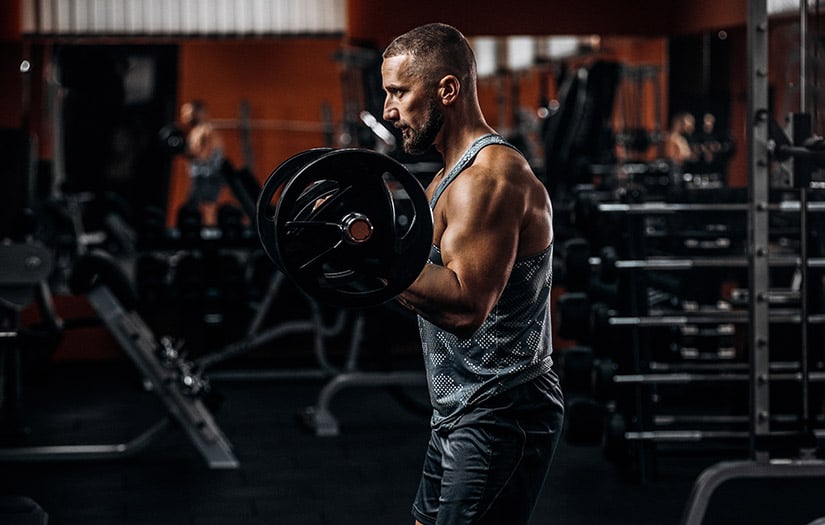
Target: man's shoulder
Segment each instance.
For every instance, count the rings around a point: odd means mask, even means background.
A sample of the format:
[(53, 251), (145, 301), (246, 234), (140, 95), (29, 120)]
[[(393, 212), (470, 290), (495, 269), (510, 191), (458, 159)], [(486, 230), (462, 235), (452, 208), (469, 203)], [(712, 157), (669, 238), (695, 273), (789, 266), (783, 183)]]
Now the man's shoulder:
[(517, 173), (527, 174), (533, 173), (525, 157), (517, 150), (510, 146), (502, 144), (491, 144), (482, 149), (478, 154), (472, 165), (468, 167), (468, 170), (473, 169), (483, 172), (490, 172), (491, 175), (505, 175)]

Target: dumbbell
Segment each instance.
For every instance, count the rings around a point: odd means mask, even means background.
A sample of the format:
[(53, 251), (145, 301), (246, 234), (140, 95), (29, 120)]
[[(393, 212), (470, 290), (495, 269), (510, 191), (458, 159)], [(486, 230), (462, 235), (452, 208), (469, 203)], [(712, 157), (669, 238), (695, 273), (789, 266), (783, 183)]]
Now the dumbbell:
[(170, 156), (174, 156), (183, 153), (186, 148), (186, 138), (182, 130), (175, 124), (172, 123), (162, 127), (158, 134), (158, 137), (160, 148)]

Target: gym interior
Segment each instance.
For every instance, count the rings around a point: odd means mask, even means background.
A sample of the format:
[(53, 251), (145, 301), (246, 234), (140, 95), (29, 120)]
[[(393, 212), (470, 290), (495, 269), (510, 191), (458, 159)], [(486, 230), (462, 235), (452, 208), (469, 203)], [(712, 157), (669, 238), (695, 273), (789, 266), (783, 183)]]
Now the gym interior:
[[(281, 221), (295, 220), (278, 199), (309, 203), (324, 193), (290, 193), (292, 179), (328, 183), (331, 155), (350, 148), (399, 186), (427, 184), (441, 165), (437, 152), (414, 157), (403, 153), (396, 130), (382, 120), (381, 51), (397, 34), (435, 20), (457, 26), (470, 40), (477, 58), (480, 103), (489, 123), (521, 151), (549, 192), (553, 206), (553, 356), (566, 401), (564, 433), (530, 524), (825, 524), (825, 341), (825, 139), (825, 37), (819, 0), (580, 1), (566, 4), (533, 0), (391, 4), (370, 0), (9, 0), (0, 15), (0, 171), (0, 524), (412, 524), (410, 511), (429, 434), (430, 410), (416, 317), (391, 299), (399, 290), (328, 282), (310, 294), (318, 279), (287, 260), (303, 253), (280, 237)], [(190, 145), (196, 128), (218, 147), (217, 186), (200, 189)], [(411, 239), (421, 210), (403, 189), (391, 216)], [(345, 225), (354, 246), (370, 236), (369, 222), (355, 213)], [(181, 114), (188, 103), (206, 112), (189, 130)], [(408, 263), (399, 253), (381, 264)]]

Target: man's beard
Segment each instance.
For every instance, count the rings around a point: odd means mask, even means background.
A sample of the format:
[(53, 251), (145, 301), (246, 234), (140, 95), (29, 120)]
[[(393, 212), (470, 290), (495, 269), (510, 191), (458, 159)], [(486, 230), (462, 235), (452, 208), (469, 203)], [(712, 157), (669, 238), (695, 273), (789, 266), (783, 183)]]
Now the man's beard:
[(420, 130), (415, 130), (408, 126), (408, 134), (403, 135), (403, 149), (407, 154), (418, 155), (425, 153), (433, 144), (443, 124), (443, 114), (436, 101), (431, 99), (428, 105), (428, 111), (427, 118)]

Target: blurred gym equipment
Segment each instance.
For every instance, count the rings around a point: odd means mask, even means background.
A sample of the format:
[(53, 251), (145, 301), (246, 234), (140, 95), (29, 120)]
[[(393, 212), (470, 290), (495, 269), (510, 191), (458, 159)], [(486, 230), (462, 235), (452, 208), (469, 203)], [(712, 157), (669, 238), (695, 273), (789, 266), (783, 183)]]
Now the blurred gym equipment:
[[(191, 373), (191, 365), (166, 346), (162, 346), (142, 319), (133, 309), (137, 303), (129, 278), (111, 257), (100, 252), (91, 252), (78, 259), (71, 277), (73, 291), (78, 294), (85, 294), (103, 322), (163, 402), (169, 417), (178, 424), (203, 456), (210, 468), (235, 468), (239, 465), (228, 441), (217, 425), (202, 399), (207, 390), (206, 384), (196, 375)], [(0, 461), (88, 460), (93, 459), (107, 459), (132, 455), (143, 449), (167, 427), (169, 420), (165, 418), (128, 443), (85, 445), (58, 445), (27, 447), (9, 447), (0, 449)], [(12, 260), (23, 261), (23, 268), (17, 267), (17, 273), (4, 282), (6, 293), (28, 287), (33, 295), (33, 287), (52, 271), (47, 251), (26, 254), (13, 253)], [(33, 250), (31, 246), (16, 249)], [(15, 267), (10, 264), (2, 267), (9, 268)]]

